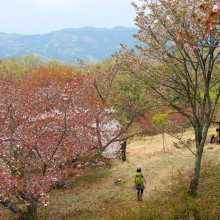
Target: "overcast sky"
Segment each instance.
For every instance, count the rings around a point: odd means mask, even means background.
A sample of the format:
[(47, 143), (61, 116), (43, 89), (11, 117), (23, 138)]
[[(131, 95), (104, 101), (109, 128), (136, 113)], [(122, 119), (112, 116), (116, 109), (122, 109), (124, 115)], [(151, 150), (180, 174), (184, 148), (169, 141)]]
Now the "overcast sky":
[(65, 28), (75, 28), (88, 26), (109, 28), (117, 26), (135, 27), (134, 21), (135, 15), (135, 10), (130, 1), (139, 2), (138, 0), (0, 0), (0, 32), (24, 34), (38, 34), (47, 33), (51, 31), (64, 29)]

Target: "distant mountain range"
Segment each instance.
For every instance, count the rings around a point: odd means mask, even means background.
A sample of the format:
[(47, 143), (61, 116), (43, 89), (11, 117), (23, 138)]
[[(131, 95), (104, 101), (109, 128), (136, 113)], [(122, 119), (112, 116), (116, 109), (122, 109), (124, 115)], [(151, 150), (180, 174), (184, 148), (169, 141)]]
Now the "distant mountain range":
[(126, 44), (129, 48), (133, 48), (136, 40), (136, 39), (132, 36), (138, 32), (138, 30), (134, 28), (121, 27), (117, 27), (110, 29), (104, 28), (84, 27), (82, 28), (75, 28), (65, 29), (48, 33), (49, 34), (33, 35), (7, 34), (0, 32), (0, 59), (2, 59), (16, 56), (29, 55), (35, 55), (48, 60), (54, 59), (64, 61), (76, 62), (76, 57), (82, 59), (87, 62), (96, 62), (101, 61), (109, 57), (118, 50), (120, 49), (120, 43)]

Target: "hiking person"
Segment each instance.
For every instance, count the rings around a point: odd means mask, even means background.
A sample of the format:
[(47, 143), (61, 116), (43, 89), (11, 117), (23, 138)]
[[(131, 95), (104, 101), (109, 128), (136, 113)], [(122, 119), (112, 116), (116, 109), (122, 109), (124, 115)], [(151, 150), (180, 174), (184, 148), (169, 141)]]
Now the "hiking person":
[(146, 183), (146, 181), (143, 174), (142, 174), (141, 170), (141, 166), (138, 166), (137, 169), (135, 176), (134, 183), (134, 189), (138, 190), (137, 191), (137, 195), (138, 201), (142, 201), (143, 192), (145, 188), (143, 181), (144, 182)]
[(211, 143), (213, 143), (219, 139), (219, 128), (217, 128), (215, 134), (211, 136), (210, 144)]
[(126, 161), (126, 150), (127, 144), (126, 140), (124, 141), (120, 144), (121, 146), (120, 150), (121, 150), (122, 161)]

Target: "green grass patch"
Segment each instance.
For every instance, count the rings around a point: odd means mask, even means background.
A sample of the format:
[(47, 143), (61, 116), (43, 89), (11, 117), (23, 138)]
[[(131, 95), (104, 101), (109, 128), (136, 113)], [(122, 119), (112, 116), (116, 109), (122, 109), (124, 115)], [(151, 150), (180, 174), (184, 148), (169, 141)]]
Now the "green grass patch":
[(93, 168), (95, 169), (91, 171), (91, 172), (77, 176), (72, 179), (72, 184), (74, 185), (91, 184), (95, 184), (100, 182), (104, 180), (109, 174), (109, 170), (107, 169), (101, 169)]

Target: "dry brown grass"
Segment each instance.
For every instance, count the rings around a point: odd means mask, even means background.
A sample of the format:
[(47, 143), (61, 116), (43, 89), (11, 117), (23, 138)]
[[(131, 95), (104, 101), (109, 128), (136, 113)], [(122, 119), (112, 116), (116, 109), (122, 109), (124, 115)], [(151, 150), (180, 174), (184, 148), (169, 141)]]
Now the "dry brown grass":
[[(183, 171), (193, 168), (194, 162), (194, 156), (187, 148), (178, 148), (174, 147), (174, 142), (178, 142), (174, 138), (167, 135), (165, 135), (165, 145), (163, 145), (163, 140), (161, 135), (156, 136), (140, 138), (135, 138), (129, 141), (127, 149), (127, 162), (118, 161), (112, 161), (112, 167), (109, 169), (97, 169), (92, 173), (79, 177), (74, 178), (72, 188), (63, 190), (57, 190), (51, 193), (51, 199), (52, 205), (47, 209), (48, 213), (48, 219), (60, 220), (61, 219), (83, 219), (87, 220), (92, 219), (105, 219), (106, 214), (110, 211), (119, 209), (118, 205), (127, 207), (128, 205), (137, 206), (136, 195), (133, 189), (133, 180), (135, 171), (137, 166), (140, 164), (147, 180), (146, 189), (144, 193), (144, 200), (154, 194), (155, 190), (163, 188), (164, 184), (170, 182), (174, 173), (178, 170)], [(214, 144), (209, 144), (209, 138), (208, 136), (204, 152), (203, 161), (215, 160), (220, 162), (220, 145)], [(193, 138), (193, 131), (189, 131), (184, 134), (184, 139)], [(214, 132), (214, 128), (211, 128), (209, 136)], [(115, 183), (115, 179), (121, 179), (121, 182)], [(96, 183), (100, 178), (101, 180), (99, 184)], [(193, 146), (191, 150), (195, 150)]]

